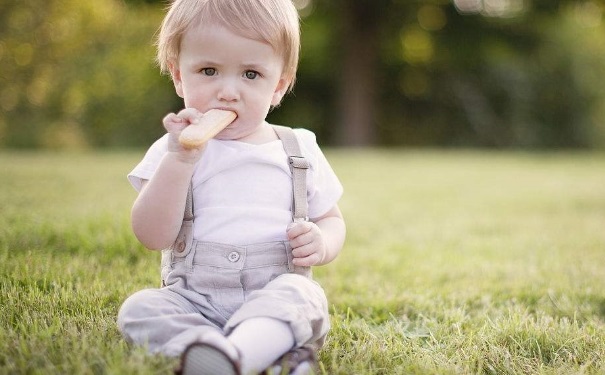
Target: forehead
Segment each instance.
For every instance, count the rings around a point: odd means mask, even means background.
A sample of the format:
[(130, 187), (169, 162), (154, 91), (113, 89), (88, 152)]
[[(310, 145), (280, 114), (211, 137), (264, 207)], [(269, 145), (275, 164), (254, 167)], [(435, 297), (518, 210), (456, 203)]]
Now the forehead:
[(181, 42), (181, 58), (193, 57), (200, 58), (200, 57), (224, 60), (242, 61), (247, 60), (265, 61), (282, 60), (280, 56), (269, 43), (260, 40), (249, 35), (244, 35), (236, 30), (217, 23), (211, 23), (209, 24), (200, 24), (190, 27), (185, 33)]
[[(290, 42), (286, 37), (289, 29), (289, 24), (286, 19), (288, 17), (277, 17), (279, 14), (272, 14), (264, 7), (259, 7), (256, 1), (251, 1), (247, 0), (243, 1), (232, 2), (223, 0), (206, 1), (203, 6), (192, 11), (190, 20), (186, 28), (185, 32), (190, 29), (206, 26), (211, 27), (222, 26), (243, 37), (267, 43), (271, 45), (276, 52), (284, 54), (287, 49)], [(234, 3), (239, 4), (234, 7)]]
[(231, 35), (236, 35), (242, 38), (248, 39), (271, 45), (271, 43), (267, 40), (258, 32), (251, 28), (238, 27), (237, 25), (227, 23), (210, 18), (202, 17), (191, 23), (184, 32), (184, 38), (187, 34), (194, 35), (207, 34), (208, 36), (212, 36), (213, 32), (227, 30)]

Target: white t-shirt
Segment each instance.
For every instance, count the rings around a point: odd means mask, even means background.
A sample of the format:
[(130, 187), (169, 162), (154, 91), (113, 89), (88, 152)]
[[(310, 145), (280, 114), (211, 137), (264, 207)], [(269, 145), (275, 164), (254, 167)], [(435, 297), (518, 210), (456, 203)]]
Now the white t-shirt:
[[(236, 141), (226, 141), (211, 139), (208, 143), (201, 159), (197, 164), (192, 178), (193, 192), (194, 222), (193, 236), (195, 240), (237, 245), (243, 245), (286, 240), (286, 228), (292, 220), (292, 179), (287, 157), (280, 140), (257, 145)], [(342, 186), (318, 145), (314, 133), (304, 129), (295, 129), (302, 153), (311, 165), (307, 175), (307, 194), (309, 206), (308, 217), (313, 218), (320, 217), (337, 204), (343, 192)], [(143, 180), (149, 180), (154, 174), (162, 157), (167, 151), (167, 134), (152, 145), (143, 159), (127, 177), (136, 190), (140, 191)]]

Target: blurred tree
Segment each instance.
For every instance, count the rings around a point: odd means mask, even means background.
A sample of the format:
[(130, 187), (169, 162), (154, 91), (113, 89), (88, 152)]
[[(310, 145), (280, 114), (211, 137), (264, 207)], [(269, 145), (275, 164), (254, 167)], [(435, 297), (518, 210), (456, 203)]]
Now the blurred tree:
[(339, 115), (337, 118), (338, 128), (336, 139), (341, 145), (356, 146), (361, 146), (375, 143), (376, 115), (378, 111), (376, 107), (376, 100), (380, 90), (379, 71), (382, 21), (387, 13), (391, 1), (361, 0), (355, 1), (339, 0), (331, 2), (332, 9), (338, 11), (340, 21), (336, 34), (339, 40), (341, 60), (337, 84), (340, 96), (337, 107)]
[[(294, 0), (302, 15), (302, 50), (296, 91), (269, 115), (269, 121), (313, 129), (322, 143), (359, 146), (372, 144), (430, 146), (538, 147), (605, 147), (605, 86), (600, 83), (605, 75), (605, 8), (602, 0)], [(160, 118), (182, 106), (168, 77), (162, 77), (154, 63), (153, 37), (164, 13), (165, 0), (9, 0), (0, 2), (0, 144), (15, 147), (66, 147), (148, 145), (163, 132)]]
[(161, 87), (169, 87), (170, 83), (159, 75), (153, 61), (152, 37), (162, 15), (157, 9), (144, 6), (129, 7), (118, 1), (111, 0), (99, 2), (72, 0), (20, 0), (0, 3), (0, 108), (0, 144), (8, 144), (15, 147), (77, 147), (131, 144), (135, 141), (148, 142), (160, 134), (159, 120), (168, 109), (175, 105), (171, 91)]
[[(605, 59), (589, 53), (573, 53), (572, 49), (593, 50), (602, 42), (602, 2), (582, 0), (563, 0), (554, 2), (547, 0), (438, 0), (416, 1), (395, 0), (355, 1), (315, 0), (315, 11), (334, 27), (325, 37), (334, 39), (331, 45), (339, 52), (330, 63), (336, 69), (334, 77), (325, 84), (336, 87), (338, 116), (332, 119), (337, 128), (333, 133), (335, 143), (357, 146), (378, 143), (385, 144), (512, 146), (583, 146), (591, 144), (591, 138), (586, 136), (586, 127), (598, 126), (594, 112), (587, 104), (602, 101), (603, 93), (589, 84), (580, 85), (573, 70), (579, 59), (590, 59), (593, 67), (605, 65)], [(574, 23), (569, 19), (591, 17), (590, 26), (584, 21)], [(570, 34), (580, 38), (573, 43), (564, 42)], [(592, 111), (591, 124), (580, 118)], [(549, 54), (553, 61), (544, 61), (544, 54)], [(548, 66), (551, 71), (547, 74), (543, 68)], [(584, 35), (573, 30), (584, 29)]]

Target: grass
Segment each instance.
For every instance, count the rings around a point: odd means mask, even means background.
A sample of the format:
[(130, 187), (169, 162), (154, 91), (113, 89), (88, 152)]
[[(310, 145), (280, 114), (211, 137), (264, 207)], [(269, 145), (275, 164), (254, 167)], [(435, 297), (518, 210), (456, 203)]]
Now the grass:
[[(341, 207), (348, 223), (348, 242), (340, 257), (330, 265), (315, 269), (316, 279), (324, 286), (332, 307), (332, 330), (320, 357), (322, 370), (327, 374), (602, 374), (605, 370), (605, 154), (580, 153), (501, 153), (458, 151), (333, 150), (327, 154), (346, 188)], [(124, 178), (143, 152), (66, 154), (56, 153), (25, 153), (2, 151), (0, 159), (0, 374), (167, 374), (176, 365), (176, 360), (144, 354), (143, 350), (126, 346), (115, 326), (116, 311), (127, 295), (143, 287), (158, 286), (158, 255), (144, 250), (131, 234), (127, 217), (135, 193)]]

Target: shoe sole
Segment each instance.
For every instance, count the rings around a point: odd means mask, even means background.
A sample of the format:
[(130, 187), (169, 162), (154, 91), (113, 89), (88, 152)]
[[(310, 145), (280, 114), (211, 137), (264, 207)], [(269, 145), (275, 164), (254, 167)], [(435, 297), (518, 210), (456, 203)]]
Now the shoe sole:
[(224, 353), (215, 347), (204, 344), (197, 344), (192, 346), (188, 349), (184, 359), (182, 370), (182, 375), (238, 375), (235, 365)]

